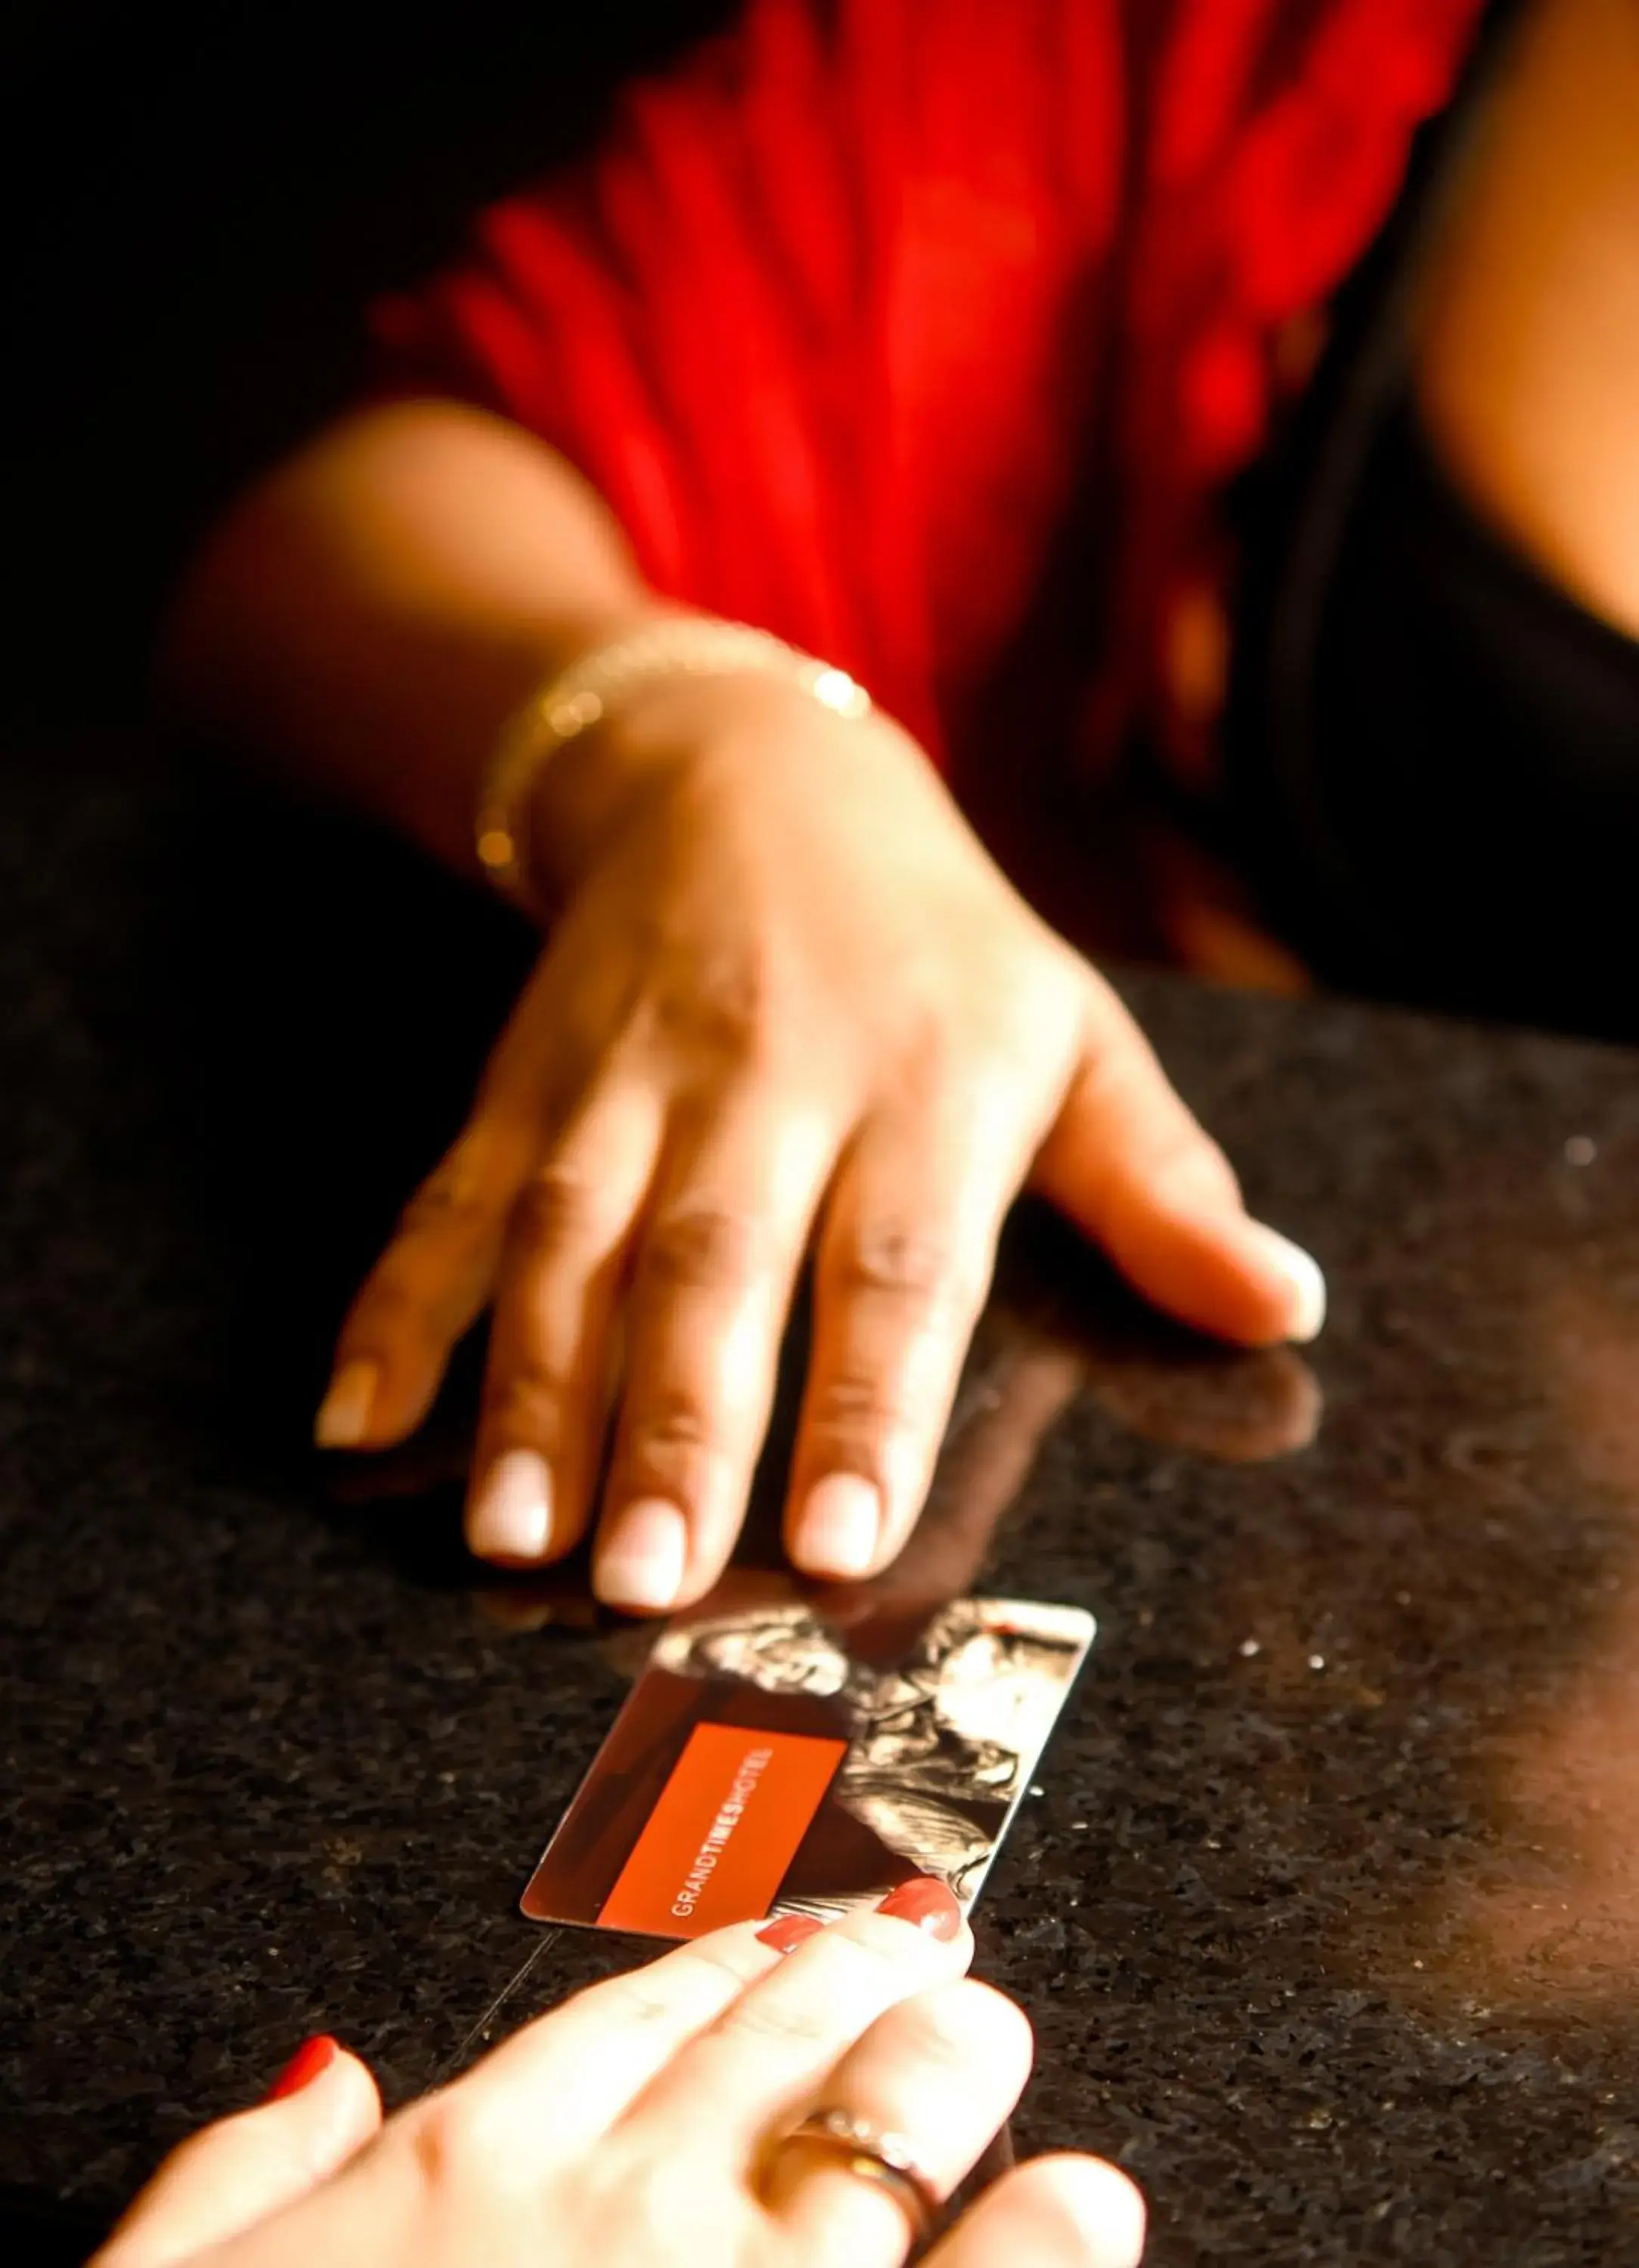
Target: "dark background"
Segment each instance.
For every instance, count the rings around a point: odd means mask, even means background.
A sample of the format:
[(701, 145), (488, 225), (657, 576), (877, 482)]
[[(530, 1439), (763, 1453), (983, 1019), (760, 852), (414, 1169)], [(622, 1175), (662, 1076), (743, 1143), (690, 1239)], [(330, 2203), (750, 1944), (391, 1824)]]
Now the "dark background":
[(478, 0), (417, 11), (367, 0), (174, 0), (158, 7), (107, 0), (0, 0), (0, 167), (4, 167), (6, 355), (0, 472), (24, 591), (6, 704), (48, 713), (66, 698), (120, 711), (131, 703), (158, 593), (214, 503), (344, 400), (355, 378), (359, 310), (373, 291), (413, 277), (452, 245), (464, 212), (594, 134), (615, 80), (733, 14), (732, 0), (599, 0), (597, 5)]

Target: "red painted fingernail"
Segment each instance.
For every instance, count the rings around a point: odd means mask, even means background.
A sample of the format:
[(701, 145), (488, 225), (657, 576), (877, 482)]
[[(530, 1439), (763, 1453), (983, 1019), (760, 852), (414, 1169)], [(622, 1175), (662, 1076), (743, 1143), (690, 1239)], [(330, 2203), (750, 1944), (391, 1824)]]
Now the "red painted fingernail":
[(783, 1956), (820, 1932), (824, 1926), (820, 1920), (807, 1915), (794, 1913), (776, 1918), (755, 1933), (758, 1940)]
[(918, 1877), (901, 1884), (879, 1903), (878, 1911), (907, 1922), (942, 1942), (954, 1941), (962, 1928), (962, 1910), (948, 1887), (932, 1878)]
[(332, 2064), (341, 2051), (340, 2043), (331, 2036), (317, 2036), (305, 2042), (278, 2076), (264, 2100), (269, 2102), (290, 2097), (305, 2088)]

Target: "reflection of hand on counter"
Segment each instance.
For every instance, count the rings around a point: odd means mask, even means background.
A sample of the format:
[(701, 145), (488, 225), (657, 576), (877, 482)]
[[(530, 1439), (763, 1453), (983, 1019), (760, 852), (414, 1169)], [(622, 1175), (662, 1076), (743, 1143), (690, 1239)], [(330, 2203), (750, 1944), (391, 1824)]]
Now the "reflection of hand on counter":
[(1241, 1354), (1206, 1348), (1172, 1359), (1110, 1347), (1087, 1358), (1087, 1387), (1108, 1413), (1133, 1432), (1164, 1447), (1183, 1449), (1224, 1462), (1256, 1463), (1294, 1454), (1308, 1447), (1319, 1429), (1323, 1405), (1319, 1385), (1306, 1359), (1289, 1347)]

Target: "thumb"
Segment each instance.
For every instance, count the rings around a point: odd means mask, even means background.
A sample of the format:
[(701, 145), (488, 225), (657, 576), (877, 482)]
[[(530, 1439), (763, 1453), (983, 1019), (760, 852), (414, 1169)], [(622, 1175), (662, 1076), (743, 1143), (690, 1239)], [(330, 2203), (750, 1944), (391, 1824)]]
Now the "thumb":
[(1098, 1241), (1139, 1292), (1180, 1321), (1226, 1340), (1253, 1345), (1313, 1338), (1324, 1320), (1327, 1292), (1319, 1268), (1306, 1252), (1246, 1213), (1231, 1165), (1179, 1098), (1144, 1037), (1110, 989), (1091, 970), (1083, 1054), (1055, 1123), (1035, 1160), (1031, 1183)]
[(238, 2235), (319, 2187), (353, 2157), (379, 2132), (383, 2116), (375, 2081), (365, 2066), (329, 2037), (320, 2036), (305, 2043), (261, 2106), (204, 2127), (172, 2153), (132, 2205), (90, 2268), (166, 2268)]

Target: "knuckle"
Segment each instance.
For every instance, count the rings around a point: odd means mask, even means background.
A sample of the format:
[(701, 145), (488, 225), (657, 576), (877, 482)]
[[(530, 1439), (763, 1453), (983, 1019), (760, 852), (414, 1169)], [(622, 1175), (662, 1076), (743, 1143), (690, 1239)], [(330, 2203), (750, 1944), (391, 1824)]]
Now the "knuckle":
[(951, 1238), (922, 1226), (889, 1218), (860, 1224), (842, 1243), (834, 1260), (835, 1285), (845, 1298), (869, 1297), (922, 1309), (934, 1316), (964, 1312), (974, 1301), (974, 1271), (962, 1262)]
[(856, 1441), (886, 1434), (908, 1422), (911, 1414), (903, 1382), (898, 1376), (845, 1369), (814, 1379), (810, 1391), (809, 1424), (813, 1434), (824, 1441)]
[(826, 2007), (797, 2002), (777, 1995), (751, 1993), (734, 2006), (721, 2020), (719, 2029), (725, 2035), (783, 2051), (794, 2051), (800, 2054), (833, 2044), (835, 2023)]
[(483, 1425), (501, 1439), (523, 1440), (544, 1447), (555, 1442), (568, 1390), (568, 1381), (537, 1359), (513, 1366), (486, 1383), (482, 1408)]
[(661, 1292), (724, 1290), (741, 1285), (759, 1273), (767, 1241), (763, 1226), (750, 1212), (723, 1203), (700, 1201), (672, 1208), (656, 1219), (644, 1253), (644, 1273)]
[(863, 1223), (848, 1240), (839, 1256), (839, 1273), (844, 1289), (924, 1300), (939, 1292), (948, 1278), (950, 1264), (949, 1248), (944, 1240), (919, 1227), (890, 1219)]
[(712, 1447), (714, 1430), (709, 1411), (696, 1400), (680, 1390), (662, 1388), (644, 1399), (631, 1418), (631, 1440), (637, 1453), (646, 1457), (669, 1462), (680, 1457), (693, 1457)]
[(601, 1234), (606, 1206), (596, 1182), (585, 1174), (560, 1164), (548, 1164), (531, 1175), (515, 1198), (509, 1220), (513, 1244), (532, 1255), (545, 1255), (597, 1243)]
[(688, 1966), (709, 1991), (729, 1992), (731, 2004), (757, 1976), (760, 1965), (744, 1948), (724, 1948), (697, 1944), (690, 1949)]
[(592, 1985), (577, 1997), (581, 2004), (607, 2021), (611, 2029), (629, 2024), (634, 2029), (660, 2029), (690, 2036), (715, 2019), (758, 1975), (758, 1965), (741, 1950), (738, 1960), (732, 1952), (699, 1943), (673, 1956), (663, 1970), (654, 1966)]
[(962, 2073), (979, 2068), (1003, 2073), (1028, 2068), (1033, 2040), (1027, 2018), (1014, 2003), (980, 1981), (963, 1977), (915, 1996), (904, 2004), (900, 2015), (907, 2053), (922, 2064), (946, 2073)]
[(422, 2101), (407, 2117), (405, 2137), (423, 2185), (430, 2193), (445, 2195), (480, 2184), (486, 2190), (505, 2184), (513, 2156), (515, 2138), (499, 2098), (487, 2089), (456, 2085)]
[(400, 1215), (399, 1235), (403, 1238), (448, 1237), (489, 1219), (496, 1209), (493, 1197), (482, 1182), (452, 1157), (420, 1184)]
[(663, 1390), (628, 1411), (611, 1485), (612, 1493), (620, 1496), (663, 1495), (691, 1515), (711, 1493), (713, 1474), (717, 1469), (719, 1440), (709, 1413), (691, 1398)]
[(948, 2004), (932, 1996), (922, 1999), (914, 1999), (904, 2005), (900, 2021), (900, 2047), (904, 2061), (944, 2073), (971, 2070), (980, 2051), (972, 2029), (957, 2018)]
[(674, 2007), (668, 1999), (636, 1978), (628, 1982), (622, 1979), (619, 1988), (610, 1995), (609, 2010), (620, 2021), (643, 2030), (667, 2024), (674, 2019)]
[(696, 966), (695, 983), (659, 1003), (657, 1019), (660, 1040), (685, 1058), (742, 1068), (755, 1066), (774, 1054), (790, 996), (790, 978), (778, 951), (765, 939), (760, 950), (707, 951)]

